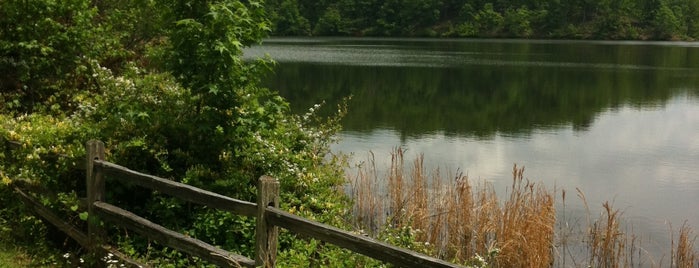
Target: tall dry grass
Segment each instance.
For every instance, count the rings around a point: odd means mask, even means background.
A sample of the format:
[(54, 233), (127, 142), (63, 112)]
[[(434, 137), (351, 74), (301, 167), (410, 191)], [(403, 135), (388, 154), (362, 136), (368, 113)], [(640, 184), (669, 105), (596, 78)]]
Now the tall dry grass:
[(523, 176), (524, 168), (513, 167), (513, 180), (508, 199), (499, 200), (491, 184), (483, 183), (473, 187), (467, 176), (459, 172), (451, 175), (448, 184), (438, 169), (430, 173), (425, 172), (423, 156), (416, 158), (406, 177), (404, 163), (404, 150), (397, 149), (392, 152), (391, 166), (385, 176), (380, 176), (372, 157), (352, 180), (352, 194), (355, 201), (354, 212), (359, 225), (363, 227), (371, 234), (376, 234), (384, 223), (390, 224), (391, 228), (399, 228), (409, 226), (417, 231), (415, 239), (419, 242), (433, 246), (435, 255), (443, 259), (466, 262), (477, 255), (487, 258), (489, 263), (502, 267), (547, 267), (553, 263), (552, 245), (554, 233), (555, 215), (553, 194), (542, 186), (525, 180)]
[(694, 244), (697, 238), (693, 233), (692, 229), (685, 223), (682, 226), (679, 231), (678, 239), (676, 242), (673, 235), (672, 242), (672, 252), (671, 254), (672, 266), (682, 268), (688, 268), (699, 267), (699, 253), (694, 248)]
[(599, 267), (603, 268), (608, 267), (628, 267), (627, 260), (626, 239), (624, 239), (624, 234), (621, 230), (620, 218), (622, 214), (619, 210), (614, 210), (608, 202), (603, 203), (604, 212), (601, 219), (593, 223), (588, 230), (588, 238), (586, 242), (588, 243), (588, 248), (590, 252), (589, 257), (589, 264), (594, 267)]
[[(623, 213), (607, 202), (603, 204), (599, 218), (593, 220), (583, 192), (577, 188), (578, 197), (584, 204), (588, 214), (587, 221), (574, 227), (565, 216), (566, 193), (563, 189), (561, 200), (563, 211), (556, 215), (554, 192), (539, 184), (531, 182), (524, 177), (524, 168), (514, 165), (512, 172), (513, 180), (504, 197), (498, 198), (492, 184), (482, 182), (472, 185), (472, 181), (460, 171), (444, 174), (438, 169), (429, 171), (425, 169), (423, 156), (416, 157), (407, 169), (405, 165), (405, 150), (398, 148), (391, 152), (391, 163), (387, 170), (378, 170), (373, 154), (356, 171), (350, 181), (350, 191), (354, 201), (353, 210), (357, 226), (373, 237), (386, 229), (400, 229), (408, 227), (414, 230), (414, 239), (418, 242), (429, 246), (431, 255), (447, 260), (463, 263), (473, 262), (475, 256), (480, 256), (492, 267), (663, 267), (663, 263), (648, 257), (633, 230), (623, 223)], [(673, 237), (670, 267), (697, 267), (697, 252), (693, 247), (696, 237), (688, 226), (683, 224), (676, 243)], [(570, 247), (584, 248), (583, 254), (573, 254)]]

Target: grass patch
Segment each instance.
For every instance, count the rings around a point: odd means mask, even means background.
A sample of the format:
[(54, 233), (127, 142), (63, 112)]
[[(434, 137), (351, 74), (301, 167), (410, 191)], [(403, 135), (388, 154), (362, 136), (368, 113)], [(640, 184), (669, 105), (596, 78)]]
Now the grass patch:
[(6, 244), (4, 241), (0, 241), (0, 268), (30, 267), (36, 267), (32, 261), (32, 258), (21, 249), (14, 246)]

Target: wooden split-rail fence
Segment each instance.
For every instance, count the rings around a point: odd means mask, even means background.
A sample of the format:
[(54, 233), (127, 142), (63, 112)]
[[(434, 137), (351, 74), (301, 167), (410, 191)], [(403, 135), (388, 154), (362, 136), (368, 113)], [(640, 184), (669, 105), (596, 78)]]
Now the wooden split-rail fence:
[[(36, 213), (78, 242), (81, 246), (92, 252), (103, 255), (110, 253), (132, 267), (149, 266), (131, 259), (107, 244), (108, 240), (101, 221), (131, 230), (147, 238), (169, 247), (185, 252), (222, 267), (274, 267), (276, 262), (278, 227), (283, 228), (295, 233), (327, 242), (352, 251), (400, 267), (461, 267), (454, 264), (395, 246), (361, 235), (356, 234), (294, 215), (279, 209), (279, 183), (276, 179), (266, 176), (259, 177), (257, 203), (238, 200), (181, 183), (131, 170), (125, 167), (105, 161), (105, 150), (102, 141), (92, 140), (86, 143), (86, 162), (87, 208), (88, 216), (86, 232), (64, 221), (28, 194), (19, 185), (15, 185), (15, 191), (26, 204)], [(108, 203), (105, 199), (105, 178), (117, 180), (124, 183), (130, 183), (194, 203), (244, 216), (256, 217), (255, 244), (255, 257), (251, 258), (227, 251), (199, 240), (168, 229), (123, 209)]]

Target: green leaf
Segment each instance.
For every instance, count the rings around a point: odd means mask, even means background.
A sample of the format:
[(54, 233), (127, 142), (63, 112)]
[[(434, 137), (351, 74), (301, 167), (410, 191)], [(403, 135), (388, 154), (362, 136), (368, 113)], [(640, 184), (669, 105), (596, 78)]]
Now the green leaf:
[(79, 214), (80, 219), (84, 221), (86, 221), (88, 218), (88, 212), (83, 212)]

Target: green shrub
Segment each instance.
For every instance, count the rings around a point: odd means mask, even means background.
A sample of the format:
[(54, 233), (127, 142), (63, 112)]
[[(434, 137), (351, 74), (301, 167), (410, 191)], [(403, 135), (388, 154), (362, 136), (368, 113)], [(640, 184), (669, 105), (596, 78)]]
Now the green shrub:
[[(86, 34), (93, 47), (77, 44), (52, 48), (52, 54), (70, 58), (76, 46), (87, 51), (88, 56), (70, 64), (44, 58), (48, 65), (63, 64), (71, 68), (57, 70), (57, 79), (43, 82), (56, 90), (29, 101), (14, 93), (3, 91), (2, 98), (18, 105), (2, 110), (0, 136), (21, 145), (10, 151), (3, 142), (0, 157), (3, 183), (0, 187), (0, 222), (5, 230), (23, 227), (25, 231), (0, 233), (18, 241), (47, 236), (44, 225), (25, 210), (9, 187), (13, 181), (23, 181), (46, 189), (35, 196), (61, 216), (80, 226), (84, 213), (77, 206), (78, 196), (85, 196), (84, 173), (77, 170), (77, 163), (84, 158), (84, 143), (91, 138), (106, 142), (108, 160), (133, 169), (186, 183), (243, 200), (255, 201), (257, 177), (270, 175), (280, 180), (282, 188), (282, 207), (305, 217), (340, 226), (344, 224), (342, 217), (348, 214), (347, 198), (339, 193), (343, 180), (343, 160), (329, 154), (329, 146), (333, 141), (344, 107), (339, 107), (338, 118), (323, 118), (316, 114), (319, 107), (313, 107), (304, 115), (293, 115), (286, 101), (275, 92), (258, 86), (260, 75), (269, 69), (270, 61), (243, 62), (241, 58), (243, 47), (260, 41), (269, 27), (260, 3), (232, 1), (183, 1), (171, 6), (148, 2), (138, 14), (152, 14), (152, 20), (166, 28), (153, 29), (132, 23), (119, 22), (118, 18), (129, 18), (125, 11), (138, 11), (137, 0), (95, 6), (78, 0), (64, 3), (46, 0), (37, 4), (50, 4), (60, 8), (70, 8), (77, 3), (90, 12), (80, 24), (61, 24), (65, 31)], [(251, 257), (255, 220), (188, 204), (145, 190), (108, 182), (108, 200), (165, 226)], [(181, 255), (153, 244), (146, 240), (129, 237), (123, 230), (111, 229), (112, 240), (133, 254), (164, 260)], [(281, 252), (302, 246), (290, 234), (281, 239)], [(76, 84), (60, 78), (67, 72), (81, 82)], [(4, 47), (17, 48), (22, 46), (2, 38)], [(100, 57), (97, 52), (104, 50), (121, 57)], [(111, 33), (115, 38), (102, 38), (95, 33)], [(186, 258), (180, 265), (196, 262), (195, 258)], [(76, 37), (66, 37), (66, 41), (77, 42)], [(326, 254), (333, 255), (336, 249), (328, 249)], [(161, 13), (153, 14), (155, 7), (161, 8)], [(12, 5), (1, 8), (6, 12)]]

